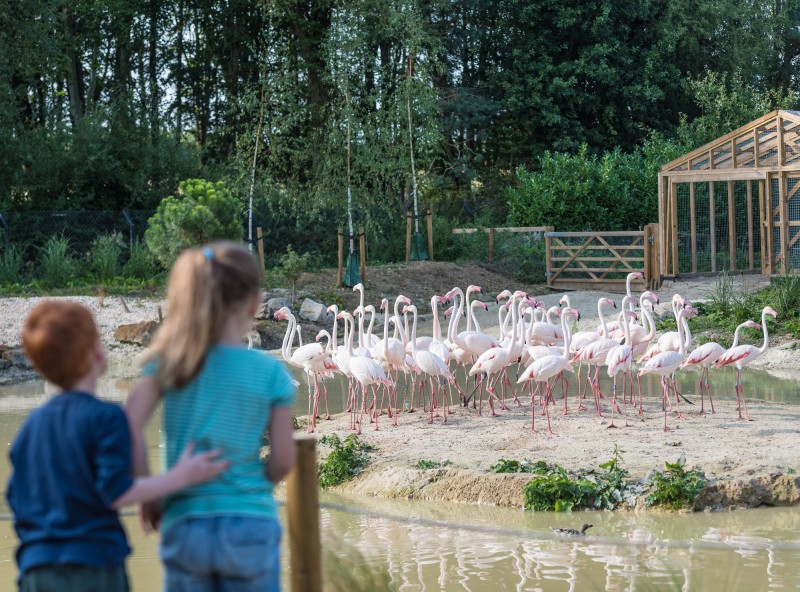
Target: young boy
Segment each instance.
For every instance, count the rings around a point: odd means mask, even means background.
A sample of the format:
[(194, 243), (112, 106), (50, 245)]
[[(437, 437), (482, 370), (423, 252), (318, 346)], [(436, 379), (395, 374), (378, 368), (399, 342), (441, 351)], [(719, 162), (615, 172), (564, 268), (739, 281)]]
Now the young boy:
[(124, 505), (154, 500), (174, 491), (211, 479), (226, 469), (229, 463), (218, 459), (219, 451), (211, 451), (193, 456), (189, 445), (173, 469), (161, 475), (133, 479), (130, 431), (124, 411), (117, 405), (98, 400), (94, 395), (98, 379), (106, 369), (106, 357), (91, 313), (80, 304), (46, 300), (33, 309), (26, 321), (23, 333), (23, 346), (32, 363), (45, 378), (59, 387), (61, 392), (32, 414), (23, 425), (11, 448), (10, 456), (14, 471), (8, 485), (7, 498), (15, 517), (15, 526), (20, 542), (16, 555), (19, 571), (20, 592), (44, 592), (67, 590), (78, 592), (122, 592), (129, 590), (124, 561), (130, 550), (117, 510)]

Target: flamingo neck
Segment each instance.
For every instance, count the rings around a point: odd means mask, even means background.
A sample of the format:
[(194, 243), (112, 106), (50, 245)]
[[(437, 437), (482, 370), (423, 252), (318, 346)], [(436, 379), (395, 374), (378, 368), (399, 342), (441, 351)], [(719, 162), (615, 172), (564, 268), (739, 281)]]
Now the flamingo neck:
[(506, 349), (510, 354), (515, 349), (519, 335), (518, 326), (518, 307), (516, 298), (512, 297), (509, 314), (511, 315), (511, 339), (507, 348)]
[(603, 303), (600, 299), (597, 306), (598, 310), (598, 314), (601, 324), (602, 338), (608, 338), (608, 331), (606, 321), (602, 311), (602, 307)]
[(766, 317), (767, 313), (765, 309), (762, 312), (762, 328), (764, 336), (763, 346), (758, 350), (762, 353), (766, 351), (768, 347), (769, 340), (767, 324)]
[[(677, 312), (677, 325), (679, 337), (679, 351), (678, 353), (682, 356), (684, 356), (686, 352), (686, 344), (684, 340), (684, 323), (685, 311), (682, 309)], [(686, 325), (688, 326), (688, 322)]]
[(471, 288), (468, 288), (465, 295), (465, 305), (467, 313), (467, 326), (466, 331), (472, 330), (472, 325), (473, 321), (471, 304), (470, 297), (472, 291)]
[(564, 340), (564, 349), (562, 354), (562, 358), (567, 361), (570, 359), (571, 332), (571, 330), (568, 330), (566, 316), (563, 311), (561, 317), (561, 322), (562, 332)]
[(369, 314), (371, 314), (370, 321), (366, 334), (367, 338), (367, 347), (368, 345), (369, 347), (372, 336), (373, 326), (374, 328), (375, 314), (376, 314), (374, 311)]
[(454, 315), (455, 319), (454, 321), (453, 336), (455, 337), (458, 333), (458, 326), (460, 321), (460, 317), (463, 312), (464, 298), (464, 294), (457, 286), (454, 290), (459, 298), (457, 307), (454, 310)]
[(383, 345), (384, 357), (388, 358), (388, 333), (389, 319), (388, 310), (386, 310), (384, 317)]
[(431, 300), (431, 306), (433, 314), (433, 339), (437, 341), (442, 341), (441, 330), (438, 315), (438, 299), (435, 295)]
[(286, 333), (285, 333), (281, 348), (282, 356), (287, 363), (290, 359), (290, 350), (291, 348), (289, 340), (293, 337), (294, 328), (292, 322), (294, 317), (290, 316), (288, 320)]
[(345, 324), (346, 358), (348, 362), (352, 359), (353, 355), (353, 343), (355, 330), (354, 323), (351, 316), (351, 319), (345, 318)]
[[(478, 320), (474, 313), (474, 307), (470, 306), (470, 315), (474, 329), (475, 332), (480, 333), (481, 333), (481, 328), (479, 324)], [(468, 329), (466, 330), (469, 330), (469, 325), (468, 323)]]
[(332, 331), (332, 335), (330, 339), (331, 349), (334, 353), (338, 351), (338, 309), (334, 309), (334, 318)]
[(413, 309), (413, 319), (411, 336), (412, 352), (412, 356), (416, 361), (417, 355), (417, 347), (416, 343), (417, 329), (417, 311)]
[(738, 325), (735, 330), (733, 342), (731, 346), (731, 350), (732, 349), (738, 346), (738, 342), (741, 329), (745, 327), (747, 323), (743, 323), (739, 325)]

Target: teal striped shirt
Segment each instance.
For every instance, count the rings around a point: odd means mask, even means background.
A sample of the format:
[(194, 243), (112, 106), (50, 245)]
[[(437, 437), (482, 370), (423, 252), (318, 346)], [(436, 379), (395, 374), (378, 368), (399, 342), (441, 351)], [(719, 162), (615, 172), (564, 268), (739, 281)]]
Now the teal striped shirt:
[[(214, 480), (184, 489), (165, 498), (162, 531), (183, 518), (226, 515), (272, 517), (277, 514), (272, 494), (273, 484), (266, 478), (264, 464), (259, 455), (273, 407), (293, 405), (295, 395), (295, 383), (282, 363), (264, 352), (226, 345), (216, 345), (209, 350), (202, 370), (185, 388), (165, 391), (163, 398), (162, 471), (172, 467), (188, 443), (194, 442), (196, 451), (221, 449), (224, 458), (231, 461), (231, 466)], [(153, 376), (156, 365), (151, 363), (143, 370), (145, 375)]]

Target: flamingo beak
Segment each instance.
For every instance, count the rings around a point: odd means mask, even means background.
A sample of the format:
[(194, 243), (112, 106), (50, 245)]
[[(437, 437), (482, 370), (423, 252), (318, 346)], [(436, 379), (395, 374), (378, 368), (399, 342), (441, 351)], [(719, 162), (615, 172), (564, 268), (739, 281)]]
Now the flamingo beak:
[(444, 297), (440, 296), (438, 297), (439, 303), (443, 305), (447, 303), (447, 299)]

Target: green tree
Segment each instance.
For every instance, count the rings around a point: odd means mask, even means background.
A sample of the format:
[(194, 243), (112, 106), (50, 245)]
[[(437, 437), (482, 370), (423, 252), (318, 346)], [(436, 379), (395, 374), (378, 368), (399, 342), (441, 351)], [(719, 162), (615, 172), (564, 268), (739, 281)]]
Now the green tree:
[(149, 221), (145, 239), (148, 248), (163, 267), (169, 268), (183, 249), (216, 240), (241, 240), (243, 232), (240, 204), (229, 192), (222, 182), (212, 183), (202, 179), (190, 179), (181, 182), (175, 196), (169, 196), (162, 201), (155, 214)]

